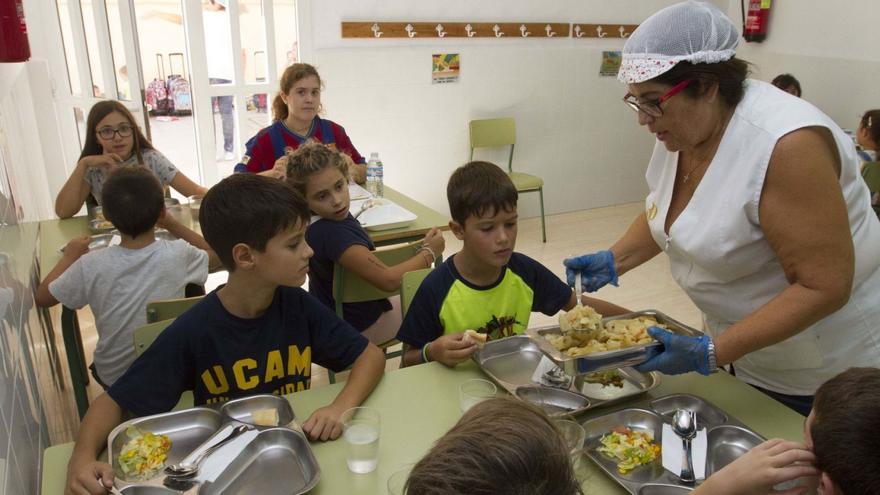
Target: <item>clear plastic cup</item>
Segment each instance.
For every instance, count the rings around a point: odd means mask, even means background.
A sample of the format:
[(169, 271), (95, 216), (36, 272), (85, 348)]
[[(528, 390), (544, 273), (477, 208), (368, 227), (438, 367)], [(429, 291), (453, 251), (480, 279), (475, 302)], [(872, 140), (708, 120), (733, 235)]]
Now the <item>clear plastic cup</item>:
[(343, 429), (343, 437), (347, 445), (346, 461), (349, 470), (354, 473), (361, 474), (369, 473), (375, 470), (378, 464), (380, 425), (380, 414), (378, 410), (365, 407), (357, 407), (346, 410), (342, 415)]
[(412, 466), (395, 471), (388, 479), (387, 484), (387, 491), (388, 495), (405, 495), (405, 486), (411, 472)]
[(481, 379), (471, 379), (461, 383), (459, 390), (460, 406), (462, 413), (466, 412), (472, 407), (478, 403), (494, 397), (497, 391), (495, 384), (489, 381)]
[(554, 419), (553, 422), (559, 431), (561, 436), (568, 448), (573, 467), (576, 469), (582, 453), (586, 434), (582, 425), (574, 421), (565, 419)]
[(189, 207), (194, 220), (197, 220), (200, 208), (201, 203), (204, 195), (198, 194), (187, 197), (189, 200)]

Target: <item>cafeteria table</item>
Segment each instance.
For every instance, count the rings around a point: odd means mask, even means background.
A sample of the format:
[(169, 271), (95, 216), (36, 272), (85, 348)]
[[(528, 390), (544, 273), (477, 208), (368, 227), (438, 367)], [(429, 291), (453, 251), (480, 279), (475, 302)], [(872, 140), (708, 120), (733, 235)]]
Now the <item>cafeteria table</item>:
[[(387, 479), (397, 470), (414, 465), (430, 448), (460, 417), (458, 391), (460, 383), (472, 378), (487, 378), (472, 361), (468, 361), (453, 369), (435, 362), (387, 372), (378, 386), (364, 404), (381, 412), (381, 426), (378, 469), (368, 474), (354, 474), (348, 471), (345, 460), (346, 446), (342, 438), (329, 442), (314, 442), (311, 446), (321, 469), (321, 480), (310, 493), (316, 495), (344, 494), (355, 495), (376, 495), (386, 493)], [(706, 377), (693, 373), (675, 376), (663, 376), (657, 388), (623, 402), (590, 410), (576, 418), (580, 422), (626, 407), (643, 406), (651, 399), (675, 393), (686, 393), (703, 397), (766, 438), (778, 437), (801, 441), (804, 418), (800, 415), (725, 372), (721, 371)], [(67, 463), (73, 448), (72, 442), (47, 448), (43, 457), (42, 495), (63, 493)], [(318, 387), (286, 396), (301, 422), (318, 408), (330, 403), (345, 384), (337, 384)], [(623, 494), (627, 493), (584, 455), (578, 463), (577, 475), (589, 495)]]

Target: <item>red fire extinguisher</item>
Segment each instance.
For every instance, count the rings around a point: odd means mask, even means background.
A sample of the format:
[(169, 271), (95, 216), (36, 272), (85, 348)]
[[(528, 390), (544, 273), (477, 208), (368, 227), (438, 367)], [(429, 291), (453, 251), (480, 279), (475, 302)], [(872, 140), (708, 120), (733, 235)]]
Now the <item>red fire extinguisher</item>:
[(771, 0), (749, 0), (748, 14), (744, 16), (743, 38), (749, 42), (761, 42), (766, 38), (771, 4)]
[(30, 58), (30, 52), (22, 0), (0, 0), (0, 62), (24, 62)]

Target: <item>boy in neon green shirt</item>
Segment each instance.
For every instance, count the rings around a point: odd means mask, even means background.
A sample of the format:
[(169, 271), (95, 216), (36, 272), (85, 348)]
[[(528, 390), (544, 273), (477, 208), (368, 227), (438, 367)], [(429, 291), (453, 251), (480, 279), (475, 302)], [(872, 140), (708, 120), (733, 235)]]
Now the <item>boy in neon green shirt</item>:
[[(404, 356), (404, 366), (435, 360), (452, 367), (469, 358), (477, 349), (476, 339), (466, 334), (466, 330), (474, 330), (491, 340), (522, 333), (527, 328), (531, 312), (536, 310), (548, 315), (573, 308), (577, 302), (572, 290), (548, 269), (528, 256), (514, 252), (517, 234), (517, 191), (509, 176), (495, 164), (476, 161), (462, 166), (453, 173), (446, 188), (452, 219), (450, 229), (457, 238), (463, 241), (462, 250), (451, 257), (426, 278), (415, 295), (397, 337), (410, 347)], [(606, 316), (625, 312), (624, 308), (585, 296), (583, 302)]]

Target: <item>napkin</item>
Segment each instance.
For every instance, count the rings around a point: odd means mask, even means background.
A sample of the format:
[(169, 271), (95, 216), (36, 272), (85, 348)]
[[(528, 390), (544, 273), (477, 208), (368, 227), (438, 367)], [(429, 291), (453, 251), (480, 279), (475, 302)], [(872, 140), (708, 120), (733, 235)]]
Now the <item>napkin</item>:
[[(677, 477), (680, 475), (684, 461), (683, 456), (684, 447), (682, 439), (673, 430), (671, 425), (667, 424), (663, 424), (661, 453), (663, 467), (671, 472)], [(692, 440), (692, 461), (695, 477), (698, 480), (705, 479), (705, 474), (707, 450), (707, 432), (704, 427), (703, 429), (698, 430), (696, 437)]]
[[(241, 452), (260, 432), (256, 430), (250, 430), (240, 435), (205, 458), (200, 465), (199, 472), (193, 480), (199, 482), (213, 482)], [(232, 429), (235, 425), (229, 424), (211, 438), (223, 439)], [(191, 453), (183, 462), (189, 462), (193, 456)]]
[(121, 242), (121, 236), (116, 234), (113, 234), (109, 242), (108, 246), (112, 246), (119, 245)]
[(545, 373), (557, 367), (555, 363), (545, 356), (542, 356), (542, 358), (532, 375), (531, 379), (533, 383), (540, 384), (545, 384), (542, 378)]

